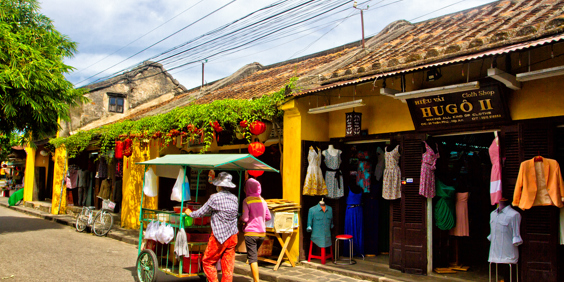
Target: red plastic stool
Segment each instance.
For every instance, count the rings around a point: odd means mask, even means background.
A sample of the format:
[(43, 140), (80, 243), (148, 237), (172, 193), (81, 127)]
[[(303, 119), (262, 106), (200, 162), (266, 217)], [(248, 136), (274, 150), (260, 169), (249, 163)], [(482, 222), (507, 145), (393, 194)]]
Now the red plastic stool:
[(312, 253), (313, 241), (310, 241), (310, 246), (309, 251), (308, 262), (310, 262), (312, 258), (321, 259), (321, 263), (325, 265), (326, 259), (331, 259), (332, 261), (333, 255), (333, 249), (331, 245), (330, 248), (330, 254), (326, 254), (326, 246), (325, 248), (321, 248), (320, 246), (321, 251), (321, 255), (313, 255)]
[[(335, 256), (335, 260), (332, 262), (335, 264), (356, 264), (356, 261), (352, 259), (353, 253), (353, 235), (344, 234), (342, 235), (337, 235), (336, 238), (335, 243), (336, 247)], [(348, 240), (349, 242), (349, 262), (340, 261), (339, 258), (339, 243), (338, 245), (339, 240)]]

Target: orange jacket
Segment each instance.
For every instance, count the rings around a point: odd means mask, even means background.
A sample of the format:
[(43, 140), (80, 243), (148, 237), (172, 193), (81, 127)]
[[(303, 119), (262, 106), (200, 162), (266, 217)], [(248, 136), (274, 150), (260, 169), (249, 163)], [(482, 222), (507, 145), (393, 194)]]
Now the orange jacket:
[[(512, 205), (518, 207), (523, 210), (531, 208), (535, 200), (537, 192), (537, 188), (536, 173), (534, 163), (534, 158), (521, 163), (517, 181), (515, 186), (514, 197)], [(560, 169), (558, 162), (552, 159), (543, 158), (543, 166), (548, 194), (554, 205), (560, 208), (564, 207), (562, 200), (562, 195), (564, 195), (564, 185)]]

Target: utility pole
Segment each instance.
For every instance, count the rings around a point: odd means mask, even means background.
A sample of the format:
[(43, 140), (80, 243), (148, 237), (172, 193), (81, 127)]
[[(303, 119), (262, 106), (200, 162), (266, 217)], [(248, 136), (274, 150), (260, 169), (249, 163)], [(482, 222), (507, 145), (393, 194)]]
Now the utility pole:
[(204, 64), (207, 63), (207, 59), (206, 58), (203, 62), (202, 60), (202, 81), (201, 88), (203, 91), (204, 83)]
[(365, 9), (359, 8), (357, 6), (357, 1), (354, 1), (353, 6), (356, 9), (360, 10), (361, 20), (362, 38), (362, 46), (363, 50), (365, 47), (364, 30), (363, 15), (363, 11), (368, 9), (369, 8), (369, 4)]

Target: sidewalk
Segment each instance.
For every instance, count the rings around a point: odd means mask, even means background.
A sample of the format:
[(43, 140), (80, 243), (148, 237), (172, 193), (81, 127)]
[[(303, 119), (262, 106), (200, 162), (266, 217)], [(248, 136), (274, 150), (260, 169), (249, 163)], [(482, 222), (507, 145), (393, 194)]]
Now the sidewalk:
[[(443, 281), (456, 281), (457, 279), (428, 276), (411, 275), (388, 269), (384, 267), (378, 268), (377, 275), (359, 270), (353, 270), (331, 264), (322, 265), (318, 263), (303, 261), (293, 268), (287, 262), (282, 264), (278, 271), (273, 271), (273, 264), (263, 263), (259, 263), (261, 281), (286, 282), (320, 281), (325, 282), (349, 282), (363, 280), (367, 281), (388, 282)], [(0, 197), (0, 206), (8, 208), (34, 216), (69, 226), (73, 228), (76, 220), (73, 216), (67, 215), (55, 215), (33, 208), (22, 206), (8, 207), (8, 198), (4, 197)], [(139, 234), (138, 230), (125, 229), (115, 225), (107, 236), (107, 237), (127, 243), (137, 245), (139, 241)], [(250, 267), (244, 262), (246, 258), (246, 254), (237, 254), (234, 273), (247, 276), (250, 276)]]

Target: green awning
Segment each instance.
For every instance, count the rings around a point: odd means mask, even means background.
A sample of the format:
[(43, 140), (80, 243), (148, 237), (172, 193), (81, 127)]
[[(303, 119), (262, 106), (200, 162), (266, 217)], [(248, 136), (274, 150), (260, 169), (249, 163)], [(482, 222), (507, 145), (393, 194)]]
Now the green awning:
[(149, 165), (173, 165), (188, 166), (192, 168), (201, 169), (232, 170), (257, 170), (271, 172), (280, 172), (249, 154), (171, 154), (158, 158), (138, 163), (136, 164)]

